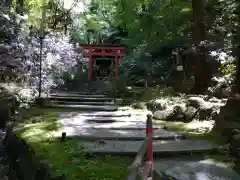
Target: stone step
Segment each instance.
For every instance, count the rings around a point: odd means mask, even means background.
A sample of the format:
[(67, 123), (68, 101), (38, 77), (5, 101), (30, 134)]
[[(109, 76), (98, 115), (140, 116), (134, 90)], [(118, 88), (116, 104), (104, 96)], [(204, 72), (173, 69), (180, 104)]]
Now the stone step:
[(97, 98), (104, 98), (108, 96), (101, 94), (80, 94), (66, 93), (53, 93), (55, 94), (50, 94), (50, 97), (67, 97), (82, 98), (86, 97)]
[[(145, 130), (122, 130), (124, 129), (118, 130), (112, 130), (104, 128), (102, 129), (84, 128), (83, 130), (82, 126), (64, 126), (63, 131), (66, 132), (66, 133), (68, 137), (76, 136), (80, 139), (85, 140), (100, 140), (98, 139), (105, 140), (117, 140), (128, 141), (132, 140), (137, 141), (141, 141), (145, 139), (146, 135), (146, 134)], [(183, 137), (181, 134), (173, 132), (166, 131), (162, 129), (157, 129), (153, 131), (153, 139), (156, 140), (171, 140), (182, 139)]]
[[(218, 148), (210, 142), (209, 141), (201, 140), (180, 140), (176, 141), (174, 140), (166, 141), (160, 140), (156, 140), (154, 141), (153, 142), (153, 152), (154, 156), (158, 156), (165, 157), (170, 156), (170, 157), (183, 154), (204, 153), (211, 152), (215, 151)], [(80, 143), (82, 144), (85, 149), (86, 153), (99, 154), (125, 156), (136, 156), (143, 142), (144, 141), (133, 141), (108, 140), (104, 141), (100, 141), (92, 142), (84, 141)]]
[(73, 105), (114, 105), (114, 101), (110, 102), (106, 101), (108, 102), (90, 102), (92, 101), (86, 102), (71, 101), (56, 100), (58, 101), (51, 101), (54, 102), (56, 104), (66, 104), (70, 105), (68, 104)]
[(153, 167), (157, 173), (161, 175), (164, 171), (174, 166), (179, 164), (183, 164), (191, 162), (196, 162), (196, 163), (200, 161), (204, 160), (204, 155), (202, 154), (199, 154), (195, 155), (184, 155), (177, 157), (172, 157), (154, 158), (153, 161)]
[[(218, 180), (222, 178), (222, 179), (227, 180), (233, 180), (230, 178), (234, 177), (238, 177), (238, 178), (235, 180), (240, 179), (239, 177), (232, 169), (232, 164), (230, 163), (217, 162), (216, 160), (212, 159), (206, 159), (205, 160), (204, 155), (190, 155), (186, 156), (177, 157), (159, 158), (154, 158), (153, 167), (156, 173), (158, 173), (161, 180), (177, 179), (178, 180)], [(209, 170), (209, 165), (211, 166)], [(218, 168), (221, 167), (220, 169)]]
[(142, 116), (136, 117), (137, 116), (123, 117), (106, 117), (92, 116), (94, 117), (89, 117), (85, 119), (90, 122), (92, 122), (90, 121), (95, 122), (103, 123), (106, 122), (146, 122), (147, 118), (146, 116)]
[(97, 92), (82, 91), (53, 91), (50, 93), (54, 95), (58, 95), (62, 96), (60, 95), (67, 96), (70, 94), (71, 95), (106, 95), (106, 94), (102, 92), (103, 93)]
[(107, 112), (101, 111), (99, 112), (93, 112), (83, 113), (79, 114), (82, 116), (91, 117), (95, 116), (96, 117), (130, 117), (131, 115), (131, 113), (127, 111), (117, 111), (111, 112), (105, 111)]
[(239, 180), (240, 176), (234, 171), (231, 168), (218, 165), (201, 162), (190, 162), (188, 163), (184, 163), (176, 165), (171, 168), (165, 170), (162, 174), (162, 180), (176, 179), (177, 180)]
[(116, 111), (118, 110), (118, 106), (113, 106), (115, 105), (109, 106), (111, 105), (107, 106), (108, 105), (104, 106), (90, 105), (64, 105), (52, 104), (48, 104), (50, 105), (46, 105), (46, 107), (53, 108), (63, 108), (76, 109), (80, 110), (93, 111)]
[(49, 97), (50, 100), (55, 101), (73, 101), (84, 102), (88, 101), (97, 102), (112, 101), (114, 101), (114, 99), (113, 98), (101, 97), (98, 98), (94, 97), (74, 97), (68, 96), (70, 97), (66, 96), (57, 96), (59, 97), (55, 96), (56, 97), (52, 96), (54, 97)]
[[(79, 127), (80, 129), (87, 128), (100, 129), (98, 128), (104, 129), (117, 130), (124, 130), (122, 129), (131, 130), (144, 130), (146, 127), (146, 122), (118, 122), (102, 123), (98, 123), (92, 122), (94, 123), (89, 123), (89, 122), (80, 117), (80, 121), (79, 118), (73, 118), (69, 117), (71, 118), (60, 119), (59, 122), (62, 127), (67, 127), (68, 129), (75, 128), (76, 131)], [(153, 128), (158, 129), (162, 128), (158, 126), (156, 126), (158, 125), (153, 125)]]
[[(137, 124), (134, 128), (134, 126), (127, 126), (115, 127), (110, 125), (112, 124), (108, 125), (110, 126), (109, 128), (100, 126), (101, 127), (97, 126), (93, 126), (92, 129), (103, 130), (122, 130), (131, 131), (129, 130), (133, 131), (137, 131), (141, 130), (145, 131), (146, 130), (146, 126), (144, 123), (143, 126), (137, 126)], [(155, 130), (162, 129), (162, 127), (155, 126), (151, 129)]]

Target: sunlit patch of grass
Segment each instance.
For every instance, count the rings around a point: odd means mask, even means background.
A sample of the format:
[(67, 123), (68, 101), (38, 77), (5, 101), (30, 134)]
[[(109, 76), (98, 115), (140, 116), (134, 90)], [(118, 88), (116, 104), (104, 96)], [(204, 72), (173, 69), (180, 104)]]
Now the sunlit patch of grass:
[(129, 157), (103, 156), (89, 156), (83, 152), (83, 148), (81, 145), (81, 141), (77, 138), (73, 138), (62, 142), (58, 139), (54, 139), (54, 133), (58, 131), (62, 127), (58, 126), (57, 111), (53, 109), (42, 110), (41, 108), (38, 112), (35, 108), (36, 112), (34, 113), (30, 112), (31, 116), (25, 116), (27, 118), (19, 123), (15, 123), (14, 132), (17, 136), (21, 138), (34, 150), (36, 157), (47, 165), (49, 169), (51, 175), (54, 177), (64, 174), (66, 176), (66, 180), (104, 180), (102, 179), (111, 180), (121, 180), (126, 178), (127, 174), (127, 167), (132, 163), (133, 159)]
[(189, 129), (188, 127), (188, 123), (178, 122), (172, 121), (154, 120), (153, 121), (154, 124), (162, 126), (166, 128), (167, 130), (172, 131), (183, 133), (187, 138), (187, 139), (204, 140), (208, 140), (216, 144), (222, 145), (223, 146), (227, 148), (228, 145), (227, 142), (226, 138), (223, 137), (222, 134), (216, 133), (218, 132), (210, 131), (205, 132), (203, 131), (199, 131), (199, 129)]
[(186, 131), (185, 124), (186, 123), (180, 122), (169, 121), (157, 120), (153, 120), (153, 123), (157, 125), (164, 126), (167, 130), (172, 131), (182, 132)]

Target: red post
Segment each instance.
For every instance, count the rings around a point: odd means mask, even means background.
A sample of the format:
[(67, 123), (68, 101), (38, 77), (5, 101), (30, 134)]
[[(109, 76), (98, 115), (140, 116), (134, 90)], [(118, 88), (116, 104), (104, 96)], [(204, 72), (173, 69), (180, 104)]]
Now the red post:
[(118, 75), (118, 52), (119, 51), (115, 50), (115, 57), (114, 61), (115, 65), (114, 63), (115, 67), (114, 65), (115, 78), (117, 79)]
[(152, 178), (153, 176), (153, 170), (152, 172), (153, 166), (152, 167), (153, 161), (153, 137), (152, 139), (153, 134), (152, 121), (152, 117), (149, 113), (147, 116), (146, 129), (146, 134), (148, 138), (147, 149), (146, 151), (147, 155), (146, 153), (147, 157), (147, 160), (150, 166), (148, 178)]
[(88, 80), (91, 81), (92, 77), (92, 50), (93, 49), (89, 48), (88, 57), (89, 57), (88, 64)]

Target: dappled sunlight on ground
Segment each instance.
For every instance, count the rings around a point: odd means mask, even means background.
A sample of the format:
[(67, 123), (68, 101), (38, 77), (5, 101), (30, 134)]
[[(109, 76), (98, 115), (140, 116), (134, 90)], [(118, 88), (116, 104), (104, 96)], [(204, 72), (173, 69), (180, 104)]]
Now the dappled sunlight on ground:
[(179, 131), (184, 132), (204, 133), (209, 132), (211, 131), (214, 125), (214, 121), (202, 121), (194, 120), (188, 123), (173, 121), (169, 121), (155, 120), (154, 123), (165, 127), (169, 130)]
[(211, 131), (213, 127), (215, 122), (213, 121), (200, 121), (194, 120), (189, 123), (187, 123), (183, 126), (187, 129), (185, 130), (196, 130), (201, 132), (202, 130), (204, 133), (204, 129), (206, 131)]

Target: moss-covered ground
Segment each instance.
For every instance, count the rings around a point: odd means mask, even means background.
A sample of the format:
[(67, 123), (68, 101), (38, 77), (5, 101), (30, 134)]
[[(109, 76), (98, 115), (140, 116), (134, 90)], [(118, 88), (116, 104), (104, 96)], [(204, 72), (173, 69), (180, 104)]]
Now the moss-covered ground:
[(48, 167), (52, 176), (57, 176), (63, 173), (65, 174), (67, 180), (113, 180), (121, 180), (126, 178), (127, 172), (127, 167), (132, 163), (133, 159), (129, 157), (103, 156), (92, 156), (90, 157), (83, 153), (81, 143), (77, 138), (75, 138), (62, 142), (54, 138), (53, 139), (53, 134), (62, 128), (58, 123), (58, 112), (63, 110), (51, 109), (31, 109), (29, 110), (24, 110), (18, 114), (18, 118), (15, 124), (14, 128), (14, 132), (17, 136), (22, 138), (35, 152), (38, 159), (44, 162)]

